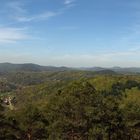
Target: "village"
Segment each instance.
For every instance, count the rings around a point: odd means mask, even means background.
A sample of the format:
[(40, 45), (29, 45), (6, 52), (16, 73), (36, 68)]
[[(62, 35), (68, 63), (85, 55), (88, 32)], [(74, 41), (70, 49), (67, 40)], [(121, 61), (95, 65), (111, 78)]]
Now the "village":
[(7, 107), (11, 110), (14, 110), (14, 105), (16, 102), (16, 98), (15, 97), (7, 96), (5, 97), (0, 97), (0, 102), (3, 106)]

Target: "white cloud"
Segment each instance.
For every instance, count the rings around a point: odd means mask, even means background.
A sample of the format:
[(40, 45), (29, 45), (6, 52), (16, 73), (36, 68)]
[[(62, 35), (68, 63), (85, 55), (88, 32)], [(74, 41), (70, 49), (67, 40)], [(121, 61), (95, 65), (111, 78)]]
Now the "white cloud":
[(22, 40), (28, 39), (29, 37), (25, 32), (25, 28), (0, 28), (0, 43), (11, 43), (16, 42)]
[(52, 17), (59, 15), (62, 12), (58, 11), (54, 12), (55, 11), (47, 11), (34, 14), (34, 15), (28, 12), (29, 9), (27, 9), (25, 3), (24, 3), (21, 1), (11, 1), (13, 2), (9, 2), (5, 5), (7, 6), (4, 8), (9, 10), (5, 10), (6, 14), (12, 19), (16, 20), (18, 22), (25, 22), (36, 21), (43, 20), (47, 20)]
[(27, 13), (27, 10), (24, 8), (24, 4), (20, 2), (22, 1), (13, 1), (8, 3), (7, 4), (6, 6), (9, 10), (7, 12), (10, 10), (11, 11), (15, 13), (13, 14), (23, 14)]
[(73, 3), (75, 0), (65, 0), (64, 3), (64, 4), (68, 5)]
[(17, 16), (13, 18), (20, 22), (27, 22), (34, 21), (43, 20), (47, 20), (52, 17), (56, 16), (60, 13), (58, 12), (54, 12), (48, 11), (46, 12), (32, 16)]
[(54, 11), (48, 11), (45, 9), (41, 9), (45, 12), (43, 12), (32, 14), (26, 6), (26, 3), (22, 1), (13, 1), (7, 2), (5, 8), (4, 7), (5, 11), (4, 9), (5, 13), (4, 11), (6, 17), (16, 21), (17, 22), (27, 22), (34, 21), (47, 20), (51, 18), (52, 17), (54, 17), (63, 13), (69, 8), (72, 6), (73, 6), (75, 0), (64, 0), (64, 3), (66, 6), (62, 8), (58, 9)]

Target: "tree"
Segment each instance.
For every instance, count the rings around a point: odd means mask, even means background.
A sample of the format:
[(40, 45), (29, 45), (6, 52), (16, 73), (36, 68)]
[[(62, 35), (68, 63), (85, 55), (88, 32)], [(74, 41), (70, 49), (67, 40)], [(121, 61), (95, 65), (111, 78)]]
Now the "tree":
[(69, 86), (50, 100), (48, 107), (47, 113), (49, 124), (48, 129), (49, 137), (50, 139), (54, 139), (79, 140), (77, 139), (84, 140), (86, 139), (91, 140), (101, 140), (104, 138), (106, 138), (110, 140), (115, 140), (120, 139), (124, 136), (123, 130), (124, 132), (125, 124), (123, 118), (123, 114), (119, 108), (119, 104), (120, 98), (117, 99), (114, 95), (112, 95), (104, 96), (103, 92), (100, 92), (96, 90), (95, 89), (90, 83), (86, 82), (77, 82), (79, 83), (74, 83)]
[(69, 86), (59, 94), (58, 94), (50, 100), (49, 105), (48, 103), (47, 117), (48, 115), (49, 124), (50, 124), (48, 128), (49, 130), (49, 138), (52, 139), (78, 139), (83, 139), (87, 138), (89, 134), (88, 134), (90, 127), (90, 117), (93, 111), (94, 106), (91, 106), (93, 99), (97, 97), (96, 94), (97, 94), (95, 88), (91, 85), (88, 83), (83, 82), (85, 83), (78, 82), (80, 83), (74, 83)]
[(46, 128), (48, 123), (44, 116), (43, 115), (42, 111), (38, 109), (39, 108), (35, 106), (37, 105), (31, 104), (27, 104), (24, 108), (20, 108), (20, 110), (15, 110), (15, 113), (13, 110), (12, 113), (8, 116), (9, 120), (13, 120), (15, 124), (18, 129), (13, 133), (16, 134), (17, 138), (21, 139), (20, 140), (24, 139), (22, 140), (46, 140), (47, 138), (47, 130)]

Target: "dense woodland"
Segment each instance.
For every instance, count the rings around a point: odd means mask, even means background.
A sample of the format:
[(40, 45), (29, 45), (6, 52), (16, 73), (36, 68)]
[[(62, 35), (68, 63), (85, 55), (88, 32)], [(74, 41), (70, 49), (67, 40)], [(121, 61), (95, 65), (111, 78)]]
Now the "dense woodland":
[(38, 72), (24, 71), (20, 72), (15, 71), (3, 73), (0, 74), (0, 140), (140, 140), (140, 74), (119, 74), (108, 71), (95, 73), (90, 71), (72, 70), (63, 70), (61, 71), (44, 71)]

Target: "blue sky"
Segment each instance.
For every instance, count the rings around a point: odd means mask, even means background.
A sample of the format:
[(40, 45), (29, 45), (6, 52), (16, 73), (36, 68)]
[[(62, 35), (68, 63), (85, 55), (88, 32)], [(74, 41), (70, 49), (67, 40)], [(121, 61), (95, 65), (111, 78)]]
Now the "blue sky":
[(102, 67), (120, 66), (124, 67), (135, 66), (139, 67), (140, 65), (140, 0), (1, 0), (0, 9), (0, 62), (25, 63), (35, 63), (43, 65), (66, 66), (72, 66), (77, 67), (86, 66), (84, 67), (93, 66), (104, 66)]

